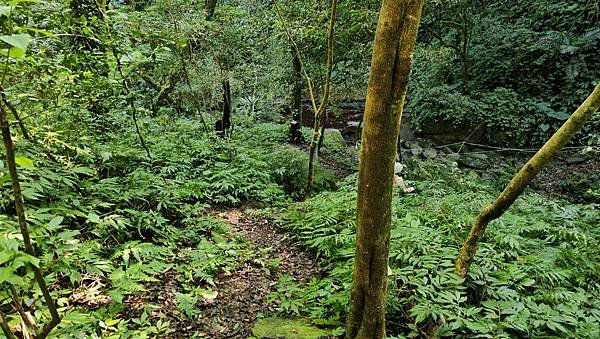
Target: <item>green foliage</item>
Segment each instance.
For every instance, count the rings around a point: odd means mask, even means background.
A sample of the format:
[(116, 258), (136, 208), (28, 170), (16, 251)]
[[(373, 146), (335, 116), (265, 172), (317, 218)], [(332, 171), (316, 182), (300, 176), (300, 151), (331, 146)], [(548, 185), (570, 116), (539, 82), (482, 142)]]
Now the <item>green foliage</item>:
[[(406, 335), (417, 336), (421, 333), (443, 336), (535, 336), (577, 336), (592, 338), (598, 335), (598, 306), (597, 263), (599, 258), (597, 225), (600, 220), (600, 215), (594, 205), (570, 205), (527, 192), (501, 219), (491, 223), (479, 248), (475, 264), (468, 278), (464, 281), (454, 274), (454, 261), (470, 224), (482, 206), (493, 197), (492, 190), (477, 177), (440, 164), (412, 164), (408, 174), (422, 179), (413, 183), (420, 189), (418, 194), (403, 195), (399, 190), (394, 194), (390, 256), (391, 269), (388, 308), (390, 322)], [(355, 207), (354, 179), (350, 178), (338, 192), (321, 193), (306, 204), (293, 205), (284, 216), (282, 222), (306, 246), (319, 254), (334, 267), (327, 277), (312, 283), (304, 289), (286, 289), (288, 304), (302, 302), (301, 314), (323, 318), (339, 316), (347, 302), (354, 245)], [(316, 285), (322, 296), (312, 300), (311, 292)], [(290, 293), (301, 301), (289, 300)], [(338, 286), (330, 290), (326, 286)]]
[[(0, 53), (2, 57), (1, 105), (15, 121), (18, 112), (32, 140), (27, 140), (19, 125), (11, 121), (27, 218), (38, 257), (24, 254), (5, 160), (0, 162), (0, 284), (11, 284), (37, 320), (49, 318), (29, 267), (41, 266), (64, 320), (51, 335), (58, 337), (138, 338), (176, 335), (174, 317), (196, 322), (201, 301), (215, 297), (215, 275), (231, 272), (245, 260), (264, 265), (259, 253), (230, 233), (226, 222), (206, 215), (214, 208), (239, 206), (245, 203), (280, 208), (303, 195), (306, 183), (307, 156), (304, 150), (286, 144), (287, 126), (261, 122), (280, 121), (281, 108), (289, 105), (290, 47), (279, 23), (274, 22), (271, 4), (247, 0), (220, 2), (212, 21), (206, 20), (203, 3), (179, 0), (137, 1), (134, 8), (126, 4), (76, 0), (72, 1), (12, 1), (0, 7)], [(471, 276), (463, 283), (451, 272), (452, 259), (471, 219), (492, 191), (475, 176), (442, 165), (414, 164), (409, 171), (421, 192), (407, 197), (396, 191), (391, 257), (390, 312), (395, 331), (417, 336), (426, 333), (459, 336), (565, 336), (598, 337), (598, 229), (597, 206), (568, 205), (530, 194), (490, 228)], [(432, 1), (426, 32), (422, 32), (409, 102), (415, 121), (422, 126), (441, 121), (470, 128), (482, 125), (491, 142), (539, 143), (560, 124), (598, 79), (598, 17), (591, 2), (574, 5), (565, 0), (521, 1), (481, 5), (480, 1)], [(354, 241), (355, 176), (338, 183), (332, 171), (318, 165), (314, 184), (319, 196), (288, 208), (281, 222), (329, 267), (325, 277), (301, 287), (290, 276), (282, 275), (270, 297), (280, 313), (307, 314), (317, 325), (341, 329), (349, 294)], [(339, 3), (333, 79), (333, 100), (363, 97), (379, 1)], [(303, 62), (317, 84), (324, 73), (325, 31), (329, 5), (319, 1), (281, 1), (282, 10), (302, 51)], [(233, 137), (224, 140), (210, 131), (221, 114), (223, 80), (232, 83)], [(173, 314), (164, 315), (153, 300), (139, 299), (167, 285), (172, 293)], [(355, 165), (343, 148), (326, 140), (321, 154), (352, 169)], [(0, 305), (12, 329), (23, 324), (11, 306), (14, 296), (2, 287)], [(591, 178), (575, 176), (559, 185), (569, 191), (591, 180), (583, 195), (590, 200), (599, 195)], [(590, 147), (599, 143), (597, 117), (580, 139)], [(140, 134), (150, 150), (150, 158), (140, 145)], [(460, 53), (466, 37), (468, 53)], [(131, 121), (136, 113), (139, 132)]]
[[(268, 172), (275, 181), (283, 187), (286, 192), (294, 199), (301, 198), (304, 194), (308, 178), (308, 156), (306, 152), (291, 145), (282, 145), (281, 143), (285, 142), (287, 137), (287, 130), (286, 125), (261, 124), (242, 132), (241, 138), (248, 140), (255, 140), (262, 143), (260, 148), (256, 148), (256, 153), (262, 157), (268, 165)], [(313, 190), (316, 192), (335, 188), (335, 173), (317, 163), (313, 180)], [(304, 133), (309, 134), (309, 131), (303, 130)]]
[[(563, 0), (548, 0), (531, 3), (524, 1), (488, 4), (478, 0), (432, 1), (425, 7), (424, 28), (420, 34), (420, 45), (417, 54), (409, 107), (421, 127), (441, 123), (466, 123), (463, 127), (473, 131), (481, 124), (489, 128), (486, 133), (494, 143), (540, 144), (554, 132), (561, 122), (577, 108), (600, 78), (598, 60), (595, 55), (599, 45), (598, 32), (599, 17), (597, 7), (590, 2), (575, 3)], [(596, 135), (597, 123), (592, 123), (586, 133), (579, 135), (579, 142), (585, 144)], [(578, 22), (577, 27), (572, 26), (571, 22)]]

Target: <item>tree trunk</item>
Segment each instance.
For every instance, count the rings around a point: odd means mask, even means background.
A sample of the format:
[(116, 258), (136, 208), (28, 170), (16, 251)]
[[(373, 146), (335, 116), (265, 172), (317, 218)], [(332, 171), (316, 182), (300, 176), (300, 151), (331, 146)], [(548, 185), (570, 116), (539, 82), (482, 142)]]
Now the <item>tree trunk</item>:
[(206, 0), (205, 3), (205, 8), (207, 11), (207, 18), (208, 20), (212, 19), (213, 16), (216, 8), (217, 2), (217, 0)]
[(328, 112), (324, 111), (321, 118), (321, 126), (319, 138), (317, 146), (317, 157), (318, 155), (318, 150), (320, 150), (322, 148), (324, 140), (324, 134), (327, 122), (327, 113)]
[(292, 48), (292, 61), (293, 66), (292, 71), (293, 96), (292, 109), (292, 122), (289, 131), (289, 141), (294, 144), (300, 144), (305, 141), (301, 132), (302, 120), (302, 93), (301, 62), (298, 56)]
[(137, 110), (135, 102), (134, 92), (130, 89), (128, 80), (123, 71), (119, 56), (118, 55), (116, 49), (112, 48), (112, 53), (115, 58), (117, 66), (117, 69), (122, 79), (123, 89), (125, 90), (129, 104), (130, 105), (132, 118), (136, 132), (140, 141), (141, 146), (143, 147), (149, 159), (153, 159), (152, 158), (150, 151), (141, 132), (137, 118)]
[(391, 221), (391, 207), (394, 167), (396, 156), (400, 122), (406, 95), (412, 60), (422, 8), (423, 0), (383, 0), (380, 11), (374, 46), (366, 101), (362, 139), (358, 188), (358, 223), (353, 278), (346, 337), (375, 339), (385, 337), (385, 319), (388, 261)]
[(482, 237), (489, 222), (500, 217), (514, 202), (528, 185), (535, 177), (560, 151), (569, 140), (580, 130), (584, 123), (590, 119), (593, 114), (600, 106), (600, 84), (598, 84), (590, 95), (583, 103), (560, 128), (546, 143), (521, 169), (513, 178), (494, 202), (484, 207), (475, 221), (465, 242), (462, 247), (455, 264), (455, 271), (459, 276), (464, 277), (468, 274), (469, 269), (477, 250), (478, 243)]
[(7, 99), (3, 89), (4, 88), (0, 87), (0, 93), (1, 99), (2, 101), (5, 105), (11, 112), (17, 121), (18, 124), (22, 134), (25, 139), (30, 141), (32, 140), (24, 123), (14, 105)]
[[(331, 12), (328, 31), (327, 66), (323, 97), (322, 98), (319, 107), (315, 112), (314, 121), (313, 137), (309, 149), (309, 161), (307, 186), (304, 195), (303, 200), (309, 199), (312, 189), (314, 176), (315, 156), (318, 150), (318, 142), (321, 129), (320, 122), (321, 124), (321, 118), (325, 111), (329, 99), (330, 89), (331, 75), (333, 63), (333, 39), (336, 16), (336, 12), (337, 0), (331, 0)], [(313, 107), (314, 105), (314, 96), (313, 99)]]
[(223, 88), (223, 112), (222, 119), (216, 122), (215, 127), (218, 133), (223, 137), (227, 137), (229, 130), (231, 126), (231, 93), (229, 79), (223, 80), (222, 84)]

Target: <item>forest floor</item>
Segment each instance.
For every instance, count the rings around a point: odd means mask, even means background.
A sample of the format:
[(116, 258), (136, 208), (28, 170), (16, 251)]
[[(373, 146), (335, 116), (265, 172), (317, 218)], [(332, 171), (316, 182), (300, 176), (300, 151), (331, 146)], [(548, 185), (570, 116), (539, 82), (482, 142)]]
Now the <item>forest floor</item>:
[(247, 243), (249, 247), (255, 249), (258, 254), (237, 266), (234, 270), (217, 275), (214, 280), (214, 294), (202, 298), (199, 316), (191, 320), (177, 317), (177, 312), (173, 312), (177, 303), (175, 296), (177, 289), (176, 274), (165, 273), (161, 282), (151, 283), (147, 291), (129, 298), (128, 303), (132, 309), (149, 302), (160, 305), (160, 308), (149, 318), (166, 316), (171, 322), (171, 328), (176, 329), (167, 336), (173, 338), (188, 338), (194, 335), (209, 338), (246, 338), (251, 337), (253, 325), (259, 317), (276, 314), (277, 301), (270, 297), (276, 290), (276, 285), (280, 276), (288, 275), (301, 286), (306, 285), (311, 279), (320, 277), (323, 271), (313, 254), (300, 249), (290, 242), (279, 227), (267, 219), (253, 216), (239, 209), (218, 210), (211, 212), (212, 216), (225, 220), (231, 227), (230, 231), (232, 236), (241, 236)]
[(207, 305), (202, 311), (201, 321), (209, 338), (219, 338), (248, 337), (251, 333), (252, 327), (258, 315), (274, 311), (273, 306), (268, 297), (274, 290), (274, 286), (279, 274), (286, 274), (290, 276), (301, 285), (307, 284), (312, 278), (320, 276), (323, 270), (319, 265), (312, 254), (301, 250), (289, 242), (281, 229), (270, 221), (266, 219), (253, 217), (237, 209), (217, 213), (219, 217), (224, 218), (232, 227), (232, 231), (242, 235), (254, 248), (269, 249), (264, 260), (277, 263), (277, 272), (267, 269), (259, 264), (246, 262), (234, 271), (217, 277), (216, 281), (217, 289), (221, 295), (215, 302)]

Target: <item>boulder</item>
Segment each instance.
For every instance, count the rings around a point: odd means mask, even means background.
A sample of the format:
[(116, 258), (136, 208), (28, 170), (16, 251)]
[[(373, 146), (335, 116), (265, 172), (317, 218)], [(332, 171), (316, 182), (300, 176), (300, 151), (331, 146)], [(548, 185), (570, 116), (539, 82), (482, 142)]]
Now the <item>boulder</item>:
[(467, 154), (461, 155), (458, 162), (461, 166), (477, 170), (484, 170), (490, 168), (490, 163), (486, 160), (487, 156), (482, 157), (483, 154)]
[(324, 143), (327, 147), (335, 149), (343, 148), (347, 148), (346, 140), (344, 139), (340, 130), (331, 128), (328, 128), (324, 130)]
[(457, 162), (459, 161), (461, 157), (459, 153), (451, 152), (453, 153), (450, 153), (446, 154), (446, 159), (453, 162)]

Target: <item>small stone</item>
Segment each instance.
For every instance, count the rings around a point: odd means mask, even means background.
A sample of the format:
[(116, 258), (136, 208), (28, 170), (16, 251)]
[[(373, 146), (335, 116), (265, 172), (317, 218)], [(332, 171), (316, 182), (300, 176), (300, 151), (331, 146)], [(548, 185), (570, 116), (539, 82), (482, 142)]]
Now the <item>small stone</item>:
[(461, 157), (459, 153), (454, 153), (454, 152), (446, 155), (446, 159), (451, 160), (449, 161), (457, 162), (459, 161)]
[(433, 159), (437, 156), (438, 152), (434, 149), (430, 148), (423, 150), (423, 156), (427, 159)]

